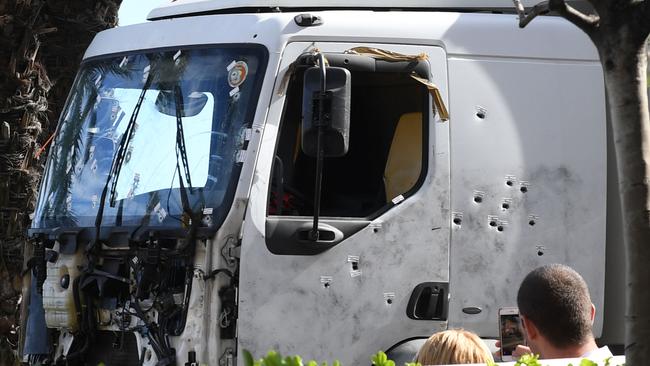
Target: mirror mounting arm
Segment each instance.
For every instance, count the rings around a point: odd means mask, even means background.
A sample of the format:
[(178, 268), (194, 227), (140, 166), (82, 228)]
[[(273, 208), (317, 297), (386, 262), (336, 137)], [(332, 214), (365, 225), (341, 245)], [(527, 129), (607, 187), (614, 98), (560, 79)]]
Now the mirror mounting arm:
[(329, 116), (325, 116), (325, 101), (327, 92), (326, 87), (326, 79), (327, 75), (324, 55), (320, 52), (318, 56), (321, 73), (320, 93), (318, 97), (319, 103), (317, 116), (318, 120), (316, 125), (318, 130), (317, 135), (316, 177), (315, 178), (314, 203), (314, 209), (313, 226), (309, 236), (310, 240), (314, 241), (318, 241), (319, 237), (319, 232), (318, 228), (320, 211), (323, 162), (324, 158), (323, 143), (323, 137), (326, 120)]

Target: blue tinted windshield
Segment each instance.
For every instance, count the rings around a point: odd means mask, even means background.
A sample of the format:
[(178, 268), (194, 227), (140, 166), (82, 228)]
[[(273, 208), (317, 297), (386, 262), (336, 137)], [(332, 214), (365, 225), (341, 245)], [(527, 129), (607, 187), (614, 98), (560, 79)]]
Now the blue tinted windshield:
[[(262, 47), (214, 47), (207, 49), (186, 49), (126, 55), (87, 62), (82, 67), (60, 120), (45, 172), (33, 225), (34, 228), (69, 227), (94, 227), (104, 187), (108, 183), (102, 226), (155, 226), (180, 227), (183, 210), (181, 180), (188, 198), (189, 208), (194, 212), (203, 211), (213, 220), (225, 216), (230, 205), (241, 166), (240, 160), (256, 105), (267, 52)], [(120, 168), (109, 174), (121, 141), (130, 127), (133, 131), (127, 142)]]

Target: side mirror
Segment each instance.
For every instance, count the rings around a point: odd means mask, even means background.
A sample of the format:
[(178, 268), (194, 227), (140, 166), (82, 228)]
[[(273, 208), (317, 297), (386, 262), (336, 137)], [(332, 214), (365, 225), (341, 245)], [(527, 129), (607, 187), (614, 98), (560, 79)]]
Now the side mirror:
[(326, 67), (326, 91), (323, 96), (324, 106), (323, 121), (319, 121), (319, 114), (321, 95), (322, 71), (321, 67), (311, 67), (305, 71), (304, 76), (302, 116), (302, 150), (307, 156), (317, 157), (318, 126), (323, 126), (323, 137), (322, 141), (323, 157), (339, 157), (347, 154), (349, 143), (350, 115), (351, 83), (351, 75), (347, 69), (338, 67)]
[[(192, 117), (198, 115), (204, 108), (208, 100), (207, 94), (200, 92), (192, 92), (188, 94), (181, 95), (182, 104), (181, 113), (181, 117)], [(160, 113), (171, 116), (176, 116), (176, 96), (174, 90), (160, 90), (156, 99), (155, 104), (156, 108)]]

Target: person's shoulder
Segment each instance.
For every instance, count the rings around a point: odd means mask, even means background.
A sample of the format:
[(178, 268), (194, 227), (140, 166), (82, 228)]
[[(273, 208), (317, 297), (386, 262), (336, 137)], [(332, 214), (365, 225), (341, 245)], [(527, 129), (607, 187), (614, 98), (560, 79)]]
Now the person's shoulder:
[(583, 355), (584, 358), (587, 358), (593, 361), (601, 361), (614, 356), (607, 346), (602, 346), (604, 347), (597, 348)]

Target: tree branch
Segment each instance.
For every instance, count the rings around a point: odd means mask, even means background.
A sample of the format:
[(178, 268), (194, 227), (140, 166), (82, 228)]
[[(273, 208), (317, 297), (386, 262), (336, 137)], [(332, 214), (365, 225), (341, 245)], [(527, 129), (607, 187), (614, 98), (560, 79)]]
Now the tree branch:
[(556, 12), (585, 32), (585, 33), (591, 37), (596, 30), (600, 19), (598, 15), (586, 15), (566, 3), (565, 0), (549, 0), (549, 6), (550, 10)]
[(535, 18), (539, 15), (543, 15), (548, 13), (549, 11), (548, 1), (541, 2), (533, 7), (528, 14), (526, 14), (525, 8), (521, 2), (521, 0), (513, 0), (515, 8), (519, 17), (519, 27), (523, 28)]
[(597, 15), (587, 15), (570, 6), (563, 0), (548, 0), (535, 5), (527, 14), (521, 0), (513, 0), (519, 19), (519, 27), (523, 28), (535, 18), (539, 15), (544, 15), (552, 11), (557, 13), (585, 32), (591, 37), (597, 28), (597, 25), (600, 19)]

